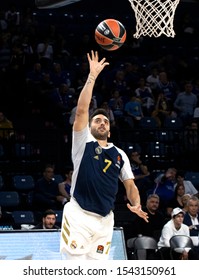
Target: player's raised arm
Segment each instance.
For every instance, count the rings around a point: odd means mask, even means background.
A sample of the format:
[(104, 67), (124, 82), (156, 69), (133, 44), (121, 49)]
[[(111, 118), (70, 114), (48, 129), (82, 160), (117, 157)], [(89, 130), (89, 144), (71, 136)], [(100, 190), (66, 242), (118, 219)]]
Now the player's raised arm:
[(110, 63), (106, 62), (106, 58), (104, 58), (99, 61), (98, 52), (96, 51), (91, 51), (91, 54), (88, 53), (87, 56), (89, 64), (90, 69), (87, 80), (80, 94), (77, 104), (75, 119), (74, 123), (73, 128), (75, 131), (79, 131), (83, 129), (83, 128), (87, 126), (89, 119), (89, 107), (91, 100), (95, 81), (100, 73), (104, 68), (104, 67)]

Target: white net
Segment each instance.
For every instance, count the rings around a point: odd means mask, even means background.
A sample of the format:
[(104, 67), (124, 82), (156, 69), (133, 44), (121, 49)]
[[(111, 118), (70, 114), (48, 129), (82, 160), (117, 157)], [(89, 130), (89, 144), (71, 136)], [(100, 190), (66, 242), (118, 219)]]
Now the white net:
[(166, 35), (168, 37), (174, 37), (175, 33), (173, 27), (174, 17), (177, 5), (179, 4), (180, 0), (129, 0), (133, 9), (135, 13), (136, 25), (136, 32), (133, 36), (136, 38), (143, 36), (158, 37), (162, 35)]

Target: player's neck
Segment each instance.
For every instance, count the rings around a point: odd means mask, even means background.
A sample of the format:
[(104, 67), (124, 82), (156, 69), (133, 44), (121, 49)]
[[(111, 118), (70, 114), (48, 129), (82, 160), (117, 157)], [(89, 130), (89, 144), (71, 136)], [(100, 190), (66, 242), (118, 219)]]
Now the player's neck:
[(108, 146), (107, 141), (108, 140), (98, 140), (99, 145), (102, 147), (107, 147)]

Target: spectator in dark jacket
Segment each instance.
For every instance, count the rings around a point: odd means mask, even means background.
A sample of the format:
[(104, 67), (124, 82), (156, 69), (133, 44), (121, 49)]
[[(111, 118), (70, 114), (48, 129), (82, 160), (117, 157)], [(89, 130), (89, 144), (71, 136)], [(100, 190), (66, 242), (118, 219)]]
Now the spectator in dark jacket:
[(190, 234), (190, 236), (197, 236), (198, 238), (199, 230), (199, 200), (196, 196), (192, 196), (187, 202), (187, 211), (184, 217), (184, 219), (183, 223), (189, 226)]
[(51, 209), (49, 209), (45, 211), (42, 216), (42, 222), (41, 222), (34, 227), (33, 229), (59, 229), (59, 228), (56, 224), (56, 213)]
[(66, 200), (59, 192), (58, 184), (54, 179), (54, 165), (47, 164), (45, 168), (43, 173), (43, 177), (39, 179), (38, 180), (35, 185), (35, 188), (33, 198), (33, 207), (37, 210), (54, 209), (62, 209), (64, 204)]

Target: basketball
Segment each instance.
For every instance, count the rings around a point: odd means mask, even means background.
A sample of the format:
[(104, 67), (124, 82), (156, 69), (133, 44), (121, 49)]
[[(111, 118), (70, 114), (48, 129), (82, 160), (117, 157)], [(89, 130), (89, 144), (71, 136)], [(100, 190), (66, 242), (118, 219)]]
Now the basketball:
[(122, 23), (117, 20), (113, 19), (106, 19), (101, 22), (98, 25), (95, 30), (95, 39), (98, 45), (104, 49), (108, 51), (113, 51), (119, 49), (124, 43), (126, 39), (126, 30)]

